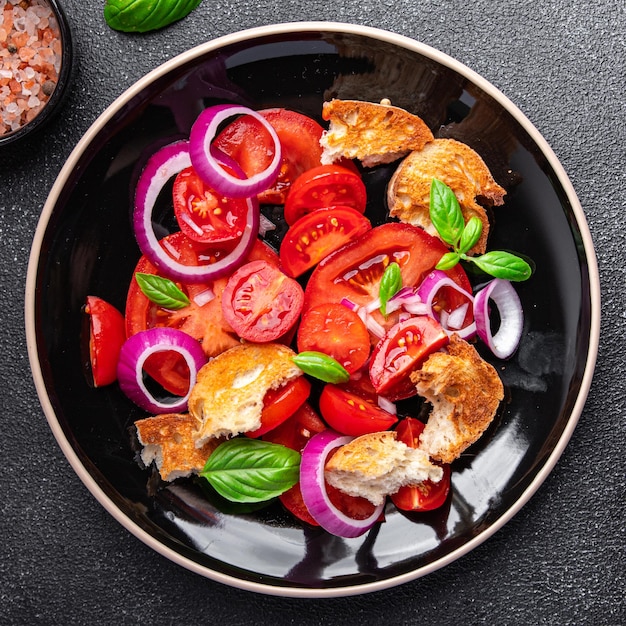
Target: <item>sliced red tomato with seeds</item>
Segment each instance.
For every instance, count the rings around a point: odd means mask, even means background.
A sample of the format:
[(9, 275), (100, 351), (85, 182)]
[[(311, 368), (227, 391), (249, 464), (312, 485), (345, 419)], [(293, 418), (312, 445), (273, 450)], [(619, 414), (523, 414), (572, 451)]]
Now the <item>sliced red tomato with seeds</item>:
[(325, 303), (309, 309), (302, 315), (297, 335), (298, 352), (313, 351), (322, 352), (338, 361), (349, 373), (353, 373), (360, 369), (367, 361), (370, 351), (370, 339), (368, 330), (362, 320), (355, 312), (340, 304), (334, 303)]
[(227, 198), (211, 189), (197, 174), (193, 168), (189, 167), (183, 170), (176, 176), (172, 191), (175, 216), (182, 232), (192, 240), (204, 243), (222, 243), (236, 240), (240, 238), (246, 226), (247, 206), (247, 199), (239, 199)]
[(365, 211), (367, 196), (366, 188), (360, 176), (355, 171), (339, 165), (334, 164), (330, 165), (321, 165), (306, 171), (294, 181), (285, 202), (284, 213), (285, 220), (290, 226), (304, 215), (320, 208), (330, 208), (338, 206), (349, 206), (361, 214)]
[(264, 261), (253, 261), (244, 265), (234, 272), (228, 281), (222, 296), (222, 311), (227, 322), (241, 338), (254, 342), (270, 342), (278, 339), (293, 328), (300, 315), (303, 301), (303, 290), (299, 284), (273, 265)]
[(319, 402), (321, 415), (331, 428), (340, 433), (353, 436), (359, 436), (365, 434), (387, 430), (397, 423), (397, 417), (379, 407), (377, 403), (351, 392), (343, 386), (328, 384), (323, 387)]
[(371, 229), (371, 223), (366, 217), (351, 207), (319, 208), (302, 216), (289, 228), (281, 244), (280, 251), (281, 262), (285, 271), (291, 276), (297, 277), (316, 265), (324, 258), (347, 243)]
[(447, 344), (450, 339), (439, 323), (431, 317), (423, 315), (410, 318), (394, 325), (374, 348), (369, 367), (370, 379), (377, 393), (382, 396), (392, 401), (403, 399), (416, 395), (415, 387), (410, 378), (410, 374), (418, 369), (429, 355)]
[[(379, 297), (380, 281), (387, 266), (394, 261), (400, 266), (403, 286), (418, 286), (433, 269), (447, 249), (440, 240), (426, 233), (423, 229), (408, 224), (391, 222), (375, 227), (322, 260), (312, 272), (306, 287), (304, 310), (329, 301), (340, 303), (345, 299), (359, 306), (366, 306)], [(450, 312), (465, 302), (465, 298), (453, 289), (443, 288), (439, 292), (435, 306)], [(471, 293), (471, 286), (463, 268), (458, 265), (445, 273), (462, 288)], [(388, 329), (398, 321), (398, 313), (384, 317), (376, 311), (371, 314), (384, 329)]]
[[(259, 194), (259, 202), (283, 205), (292, 182), (303, 172), (320, 164), (322, 150), (319, 143), (323, 130), (322, 126), (310, 117), (297, 112), (282, 108), (274, 108), (258, 111), (272, 126), (279, 137), (282, 153), (282, 162), (278, 178), (271, 188)], [(267, 169), (274, 155), (274, 146), (272, 138), (260, 122), (250, 116), (242, 116), (231, 123), (215, 138), (214, 145), (234, 159), (248, 176), (255, 174)]]
[(102, 387), (113, 383), (117, 378), (117, 365), (121, 348), (126, 338), (124, 317), (114, 306), (101, 298), (94, 296), (87, 296), (84, 310), (88, 317), (89, 335), (88, 344), (89, 360), (92, 380), (95, 387)]
[[(417, 485), (409, 485), (401, 487), (399, 491), (391, 495), (392, 501), (397, 508), (404, 511), (430, 511), (441, 507), (445, 502), (449, 494), (451, 483), (451, 470), (449, 464), (443, 464), (442, 468), (444, 473), (442, 479), (438, 482), (427, 480)], [(419, 438), (424, 428), (424, 423), (414, 418), (405, 418), (396, 427), (397, 439), (412, 448), (417, 448), (419, 444)]]
[[(134, 277), (135, 273), (161, 274), (146, 257), (141, 257), (135, 269), (127, 295), (125, 313), (126, 335), (130, 336), (152, 327), (165, 326), (183, 330), (202, 343), (203, 350), (210, 358), (240, 343), (240, 339), (223, 316), (221, 304), (222, 295), (227, 283), (227, 277), (220, 278), (210, 283), (190, 284), (176, 283), (189, 298), (191, 304), (179, 310), (166, 309), (150, 301), (141, 290)], [(189, 370), (181, 356), (172, 352), (154, 354), (145, 361), (144, 370), (157, 382), (173, 395), (185, 395), (189, 386)], [(161, 244), (169, 253), (188, 265), (205, 263), (219, 254), (226, 254), (228, 250), (191, 241), (181, 231), (170, 235), (161, 240)], [(279, 264), (278, 256), (265, 244), (258, 239), (248, 256), (249, 260), (261, 259), (268, 263)]]

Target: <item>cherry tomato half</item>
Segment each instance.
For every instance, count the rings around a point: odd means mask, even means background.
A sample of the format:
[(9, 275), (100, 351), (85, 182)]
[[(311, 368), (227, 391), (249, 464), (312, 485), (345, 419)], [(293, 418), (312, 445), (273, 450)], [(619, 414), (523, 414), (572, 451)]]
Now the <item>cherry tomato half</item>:
[(299, 284), (273, 265), (264, 261), (252, 261), (240, 267), (228, 280), (222, 299), (222, 311), (226, 320), (241, 338), (254, 342), (268, 342), (276, 340), (286, 333), (294, 326), (300, 315), (303, 301), (303, 291)]
[(326, 384), (320, 396), (319, 404), (321, 415), (331, 428), (343, 434), (355, 436), (387, 430), (393, 426), (398, 421), (397, 417), (379, 407), (375, 402), (353, 393), (338, 385)]
[(369, 369), (371, 382), (378, 394), (392, 401), (408, 398), (416, 394), (415, 386), (410, 379), (410, 374), (421, 366), (428, 355), (438, 350), (449, 342), (448, 336), (439, 323), (429, 316), (417, 316), (398, 323), (390, 329), (375, 347), (371, 359)]
[(255, 438), (261, 436), (277, 427), (297, 411), (309, 397), (311, 385), (307, 379), (302, 375), (297, 378), (287, 383), (279, 388), (267, 391), (265, 395), (261, 418), (261, 427), (254, 431), (247, 432), (247, 436)]
[(84, 310), (89, 317), (89, 358), (93, 382), (95, 387), (101, 387), (113, 383), (117, 378), (117, 367), (120, 350), (126, 338), (125, 324), (123, 315), (112, 305), (97, 296), (88, 296)]
[(371, 229), (371, 223), (367, 218), (353, 208), (348, 207), (319, 208), (302, 216), (289, 228), (281, 244), (280, 251), (281, 262), (285, 272), (291, 276), (296, 277), (318, 264), (321, 260), (350, 241)]
[(246, 224), (247, 202), (244, 198), (236, 199), (225, 197), (211, 189), (197, 174), (193, 168), (189, 167), (183, 170), (176, 176), (173, 186), (173, 202), (175, 215), (181, 231), (192, 240), (204, 243), (208, 242), (219, 243), (237, 240), (241, 237)]
[[(259, 201), (264, 203), (283, 204), (292, 182), (303, 172), (320, 164), (322, 150), (319, 141), (324, 130), (316, 121), (300, 113), (282, 108), (275, 108), (258, 111), (272, 126), (279, 137), (282, 153), (282, 163), (278, 177), (273, 186), (259, 195)], [(215, 139), (214, 145), (237, 161), (247, 175), (251, 176), (264, 170), (269, 166), (274, 155), (274, 146), (271, 136), (259, 121), (249, 116), (241, 116), (226, 127)]]
[(368, 359), (370, 350), (370, 340), (369, 333), (364, 323), (357, 313), (338, 303), (325, 303), (309, 309), (303, 314), (297, 334), (298, 352), (311, 351), (321, 352), (334, 358), (350, 373), (354, 373), (362, 367)]
[[(239, 345), (240, 340), (223, 316), (221, 302), (228, 276), (206, 283), (177, 283), (178, 287), (189, 297), (191, 304), (179, 310), (166, 309), (152, 302), (145, 296), (134, 278), (135, 273), (161, 274), (146, 257), (141, 257), (136, 266), (127, 295), (125, 314), (127, 336), (157, 326), (165, 326), (183, 330), (202, 343), (203, 350), (209, 357), (216, 356), (228, 348)], [(189, 386), (189, 370), (181, 356), (171, 351), (152, 355), (145, 362), (144, 369), (151, 377), (172, 394), (185, 395)], [(187, 265), (195, 265), (219, 254), (225, 254), (228, 250), (191, 241), (181, 231), (167, 236), (160, 242), (164, 249)], [(265, 244), (258, 240), (248, 255), (248, 260), (262, 259), (277, 266), (279, 262), (278, 256)]]
[[(373, 228), (335, 252), (324, 258), (312, 272), (306, 287), (304, 310), (329, 301), (340, 303), (344, 298), (360, 306), (368, 305), (379, 296), (380, 281), (387, 266), (394, 261), (400, 265), (403, 286), (418, 286), (433, 269), (447, 249), (440, 240), (427, 234), (423, 229), (407, 224), (390, 222)], [(435, 306), (450, 312), (465, 302), (464, 298), (455, 290), (444, 288), (439, 292)], [(471, 286), (462, 266), (458, 265), (445, 273), (461, 287), (471, 293)], [(385, 317), (374, 311), (373, 317), (387, 330), (398, 321), (398, 313), (393, 313)]]
[[(442, 479), (438, 482), (427, 480), (415, 486), (409, 485), (400, 488), (400, 490), (391, 496), (392, 501), (397, 508), (406, 511), (431, 511), (443, 505), (447, 498), (450, 490), (450, 465), (446, 464), (442, 466), (444, 473)], [(396, 429), (398, 440), (413, 448), (417, 447), (419, 443), (419, 438), (424, 428), (424, 423), (414, 418), (405, 418), (398, 425)]]
[(353, 208), (361, 214), (365, 211), (367, 197), (365, 185), (357, 172), (333, 163), (332, 165), (321, 165), (308, 170), (299, 176), (293, 183), (285, 201), (284, 216), (287, 224), (292, 225), (305, 214), (320, 208), (330, 208), (338, 206), (347, 206)]

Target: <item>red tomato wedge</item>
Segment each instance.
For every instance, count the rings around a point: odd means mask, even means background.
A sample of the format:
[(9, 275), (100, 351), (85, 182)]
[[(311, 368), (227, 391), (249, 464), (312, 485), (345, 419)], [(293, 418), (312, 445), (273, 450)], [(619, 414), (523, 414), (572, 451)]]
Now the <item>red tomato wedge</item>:
[(181, 231), (192, 240), (205, 243), (209, 242), (218, 243), (233, 241), (240, 238), (246, 226), (247, 203), (245, 199), (237, 199), (227, 198), (216, 192), (203, 182), (192, 167), (183, 170), (176, 176), (173, 186), (173, 202), (175, 215)]
[(377, 393), (382, 396), (392, 401), (403, 399), (416, 395), (415, 387), (410, 378), (410, 374), (419, 368), (428, 356), (448, 343), (449, 337), (438, 322), (431, 317), (423, 315), (410, 318), (394, 325), (374, 348), (369, 367), (370, 379)]
[(255, 438), (261, 436), (275, 428), (282, 423), (297, 411), (304, 403), (308, 399), (311, 389), (311, 385), (307, 379), (303, 376), (299, 376), (296, 380), (291, 381), (279, 388), (270, 390), (265, 394), (264, 403), (261, 416), (261, 427), (256, 430), (246, 433), (247, 436)]
[(117, 378), (117, 365), (121, 348), (126, 338), (124, 317), (113, 305), (96, 296), (88, 296), (84, 310), (89, 320), (89, 359), (94, 387), (100, 387), (112, 384)]
[(273, 264), (262, 261), (253, 261), (241, 266), (229, 279), (222, 295), (222, 310), (225, 319), (241, 338), (254, 342), (270, 342), (278, 339), (293, 328), (301, 312), (303, 300), (303, 292), (301, 287), (294, 279), (287, 276)]
[[(259, 195), (259, 201), (264, 203), (283, 204), (292, 182), (303, 172), (320, 164), (322, 150), (319, 142), (324, 128), (314, 120), (300, 113), (282, 108), (275, 108), (258, 111), (275, 129), (280, 141), (282, 152), (282, 162), (278, 178), (272, 187)], [(230, 123), (216, 138), (213, 145), (233, 158), (248, 176), (261, 172), (269, 166), (274, 155), (274, 144), (269, 134), (260, 122), (249, 116), (243, 116)]]
[(324, 258), (347, 243), (371, 229), (371, 223), (367, 218), (353, 208), (339, 207), (317, 209), (300, 217), (288, 230), (281, 244), (280, 255), (282, 265), (286, 273), (291, 276), (297, 277), (316, 265)]
[[(157, 326), (165, 326), (183, 330), (202, 343), (203, 350), (209, 356), (215, 356), (241, 342), (222, 314), (221, 299), (227, 283), (227, 277), (203, 284), (176, 284), (188, 296), (191, 302), (189, 306), (179, 310), (166, 309), (150, 301), (139, 288), (133, 274), (126, 301), (125, 319), (127, 336)], [(189, 386), (189, 371), (182, 358), (176, 353), (159, 353), (148, 358), (144, 367), (145, 371), (171, 394), (185, 395)], [(181, 231), (164, 237), (161, 243), (166, 250), (187, 264), (192, 265), (220, 253), (221, 249), (191, 241)], [(259, 240), (254, 245), (248, 257), (249, 261), (260, 259), (278, 266), (279, 260), (276, 254), (266, 245)], [(159, 274), (158, 270), (145, 257), (141, 257), (133, 273)]]
[[(430, 511), (438, 508), (444, 504), (449, 494), (451, 482), (450, 477), (451, 472), (449, 463), (442, 466), (444, 473), (443, 478), (438, 482), (427, 480), (415, 486), (410, 485), (401, 487), (399, 491), (391, 496), (392, 501), (397, 508), (406, 511)], [(398, 425), (396, 431), (398, 440), (413, 448), (418, 447), (420, 436), (424, 428), (424, 423), (414, 418), (405, 418)]]
[(353, 436), (359, 436), (365, 434), (387, 430), (396, 424), (398, 420), (396, 416), (382, 409), (374, 402), (361, 396), (357, 395), (338, 385), (326, 384), (323, 389), (319, 401), (321, 415), (331, 428), (340, 433)]
[[(280, 444), (301, 452), (309, 439), (314, 435), (325, 430), (326, 426), (309, 404), (305, 402), (296, 412), (281, 424), (264, 435), (263, 440)], [(299, 519), (315, 526), (320, 526), (310, 514), (303, 500), (299, 483), (296, 483), (293, 487), (279, 496), (280, 501), (286, 509)]]
[(321, 165), (308, 170), (299, 176), (293, 183), (285, 200), (284, 215), (287, 224), (292, 225), (304, 215), (316, 209), (343, 206), (351, 207), (361, 214), (365, 211), (367, 196), (366, 188), (359, 174), (353, 170), (336, 164), (330, 165)]
[[(359, 306), (367, 305), (379, 296), (380, 281), (386, 267), (395, 260), (401, 268), (403, 286), (419, 286), (447, 250), (446, 246), (438, 239), (429, 235), (421, 228), (401, 223), (386, 223), (372, 229), (322, 260), (312, 272), (305, 291), (304, 310), (330, 301), (340, 303), (344, 298)], [(454, 290), (445, 288), (440, 290), (435, 306), (450, 312), (465, 302), (464, 298)], [(446, 272), (459, 286), (471, 293), (470, 283), (462, 267), (458, 265)], [(399, 320), (396, 312), (385, 318), (376, 311), (373, 317), (387, 330)]]
[(368, 330), (358, 314), (344, 306), (336, 303), (325, 303), (309, 309), (303, 314), (297, 334), (298, 352), (315, 351), (324, 353), (338, 361), (349, 373), (353, 373), (360, 369), (366, 362), (369, 356), (371, 343)]

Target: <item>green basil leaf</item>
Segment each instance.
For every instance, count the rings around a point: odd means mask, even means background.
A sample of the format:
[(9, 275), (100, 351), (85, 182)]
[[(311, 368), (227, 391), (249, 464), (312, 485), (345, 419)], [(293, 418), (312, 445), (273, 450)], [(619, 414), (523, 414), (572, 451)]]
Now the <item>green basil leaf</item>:
[(482, 233), (483, 227), (481, 220), (477, 216), (472, 216), (465, 226), (462, 232), (458, 248), (459, 253), (466, 253), (476, 245)]
[(384, 272), (380, 282), (379, 293), (381, 315), (386, 315), (386, 307), (388, 300), (396, 294), (402, 287), (402, 277), (400, 267), (397, 262), (392, 262), (387, 267)]
[(502, 251), (490, 251), (483, 255), (475, 257), (469, 257), (465, 260), (471, 261), (484, 272), (494, 277), (517, 282), (526, 280), (532, 275), (532, 268), (525, 260), (513, 254)]
[(323, 353), (315, 351), (304, 351), (292, 358), (293, 362), (305, 373), (325, 382), (334, 384), (347, 382), (350, 376), (346, 369), (337, 361), (333, 358)]
[(431, 184), (430, 195), (430, 217), (433, 224), (443, 241), (452, 246), (456, 246), (465, 226), (463, 215), (458, 201), (453, 191), (444, 183), (437, 179), (433, 179)]
[(156, 275), (139, 272), (135, 274), (135, 278), (142, 292), (154, 303), (165, 308), (175, 310), (181, 309), (190, 304), (189, 298), (178, 288), (174, 282), (169, 279)]
[(104, 11), (104, 18), (109, 27), (115, 30), (126, 32), (145, 32), (162, 28), (185, 17), (200, 4), (201, 0), (106, 0)]
[(460, 255), (455, 252), (449, 252), (443, 255), (435, 267), (435, 269), (444, 270), (448, 270), (455, 266), (460, 260)]
[(298, 482), (301, 456), (299, 452), (282, 445), (245, 437), (241, 437), (228, 440), (221, 444), (213, 451), (199, 475), (207, 480), (222, 497), (235, 502), (262, 502), (278, 496), (290, 488)]

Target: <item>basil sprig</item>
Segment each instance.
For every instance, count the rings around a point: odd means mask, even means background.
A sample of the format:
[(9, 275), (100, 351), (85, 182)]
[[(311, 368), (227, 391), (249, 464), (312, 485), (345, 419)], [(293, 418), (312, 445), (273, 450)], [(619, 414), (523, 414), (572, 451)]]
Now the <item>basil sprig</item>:
[(174, 282), (169, 279), (156, 275), (139, 272), (135, 274), (135, 278), (142, 292), (154, 303), (165, 308), (175, 310), (181, 309), (190, 304), (189, 298), (178, 288)]
[(106, 0), (104, 11), (104, 18), (109, 27), (115, 30), (126, 32), (145, 32), (162, 28), (185, 17), (200, 4), (201, 0)]
[(400, 267), (397, 262), (392, 262), (386, 268), (381, 278), (379, 289), (380, 310), (382, 315), (386, 317), (386, 307), (388, 302), (402, 287), (402, 277)]
[(459, 203), (452, 189), (440, 180), (434, 178), (431, 183), (430, 198), (430, 218), (442, 240), (454, 249), (450, 252), (444, 254), (436, 266), (437, 269), (446, 270), (451, 269), (461, 260), (475, 264), (480, 270), (494, 277), (514, 281), (525, 281), (533, 274), (530, 265), (522, 258), (509, 252), (501, 251), (490, 251), (482, 255), (470, 256), (466, 253), (478, 242), (482, 233), (482, 222), (474, 216), (465, 224)]
[(244, 503), (262, 502), (278, 496), (289, 489), (298, 482), (301, 457), (300, 453), (282, 445), (245, 437), (241, 437), (228, 440), (221, 444), (213, 451), (199, 475), (207, 480), (220, 495), (230, 501)]
[(324, 382), (336, 384), (348, 382), (350, 376), (346, 369), (336, 360), (325, 353), (314, 351), (303, 351), (292, 358), (293, 362), (305, 373), (310, 375)]

